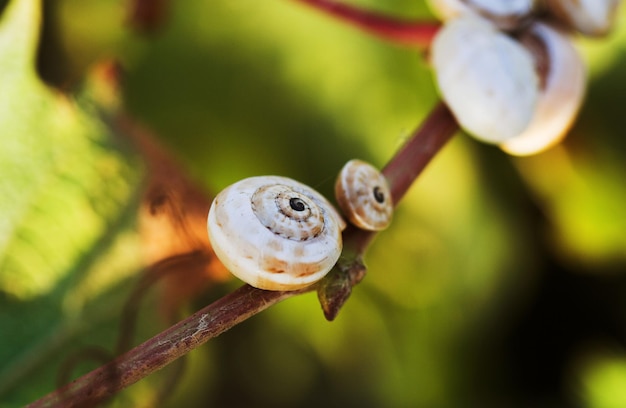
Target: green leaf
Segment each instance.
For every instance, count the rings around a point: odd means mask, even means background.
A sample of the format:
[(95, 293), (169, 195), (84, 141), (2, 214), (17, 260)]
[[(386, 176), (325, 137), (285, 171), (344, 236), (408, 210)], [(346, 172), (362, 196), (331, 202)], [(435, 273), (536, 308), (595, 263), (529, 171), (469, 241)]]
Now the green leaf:
[[(126, 281), (139, 269), (137, 236), (132, 230), (140, 195), (141, 168), (122, 142), (116, 139), (95, 113), (44, 85), (36, 74), (35, 63), (41, 16), (41, 0), (13, 0), (7, 5), (0, 22), (0, 126), (2, 130), (0, 156), (0, 315), (1, 338), (0, 343), (0, 399), (10, 404), (22, 405), (55, 388), (54, 380), (60, 363), (71, 351), (92, 343), (110, 346), (117, 331), (111, 329), (128, 292)], [(86, 333), (90, 335), (77, 342), (77, 335)]]

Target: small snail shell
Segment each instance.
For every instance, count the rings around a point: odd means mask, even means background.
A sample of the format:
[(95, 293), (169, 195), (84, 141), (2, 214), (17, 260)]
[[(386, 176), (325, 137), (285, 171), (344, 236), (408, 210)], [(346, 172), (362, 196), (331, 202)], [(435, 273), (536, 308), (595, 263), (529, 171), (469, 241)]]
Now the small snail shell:
[(254, 287), (270, 290), (294, 290), (313, 284), (327, 274), (337, 261), (342, 249), (341, 231), (346, 225), (332, 205), (320, 194), (308, 186), (288, 178), (275, 176), (246, 178), (226, 188), (215, 197), (208, 214), (208, 233), (216, 255), (233, 274)]
[(504, 142), (500, 147), (508, 153), (515, 155), (527, 155), (537, 153), (550, 147), (559, 142), (565, 135), (576, 116), (581, 105), (585, 91), (586, 74), (585, 66), (577, 51), (566, 37), (554, 29), (544, 24), (536, 23), (530, 29), (530, 35), (540, 42), (544, 49), (546, 71), (535, 114), (528, 128), (519, 135)]
[(483, 19), (470, 16), (463, 16), (447, 21), (435, 38), (432, 47), (432, 60), (437, 84), (444, 99), (463, 128), (477, 138), (487, 142), (500, 143), (521, 133), (529, 124), (534, 113), (539, 91), (539, 82), (532, 55), (518, 42), (498, 30), (494, 25)]
[(446, 20), (464, 15), (471, 14), (481, 16), (495, 23), (500, 29), (512, 29), (517, 27), (534, 9), (535, 0), (458, 0), (430, 0), (429, 2), (432, 9), (444, 20)]
[(335, 183), (335, 193), (339, 206), (352, 223), (360, 228), (368, 230), (381, 230), (386, 228), (391, 222), (393, 211), (393, 206), (390, 189), (386, 179), (374, 166), (357, 159), (350, 161), (344, 165)]
[(566, 23), (571, 27), (584, 34), (590, 36), (601, 36), (607, 34), (612, 28), (616, 13), (617, 8), (622, 0), (544, 0), (548, 7), (558, 18)]

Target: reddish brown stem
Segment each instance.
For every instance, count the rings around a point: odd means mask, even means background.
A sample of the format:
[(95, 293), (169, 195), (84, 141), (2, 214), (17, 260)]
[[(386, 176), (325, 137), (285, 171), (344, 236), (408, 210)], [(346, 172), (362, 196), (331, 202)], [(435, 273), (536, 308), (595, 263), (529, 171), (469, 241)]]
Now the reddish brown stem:
[(170, 0), (131, 0), (127, 2), (127, 21), (139, 34), (154, 34), (163, 27), (167, 19), (170, 6)]
[[(390, 183), (392, 199), (395, 207), (415, 180), (430, 161), (458, 129), (458, 124), (445, 104), (439, 103), (420, 127), (416, 130), (408, 141), (396, 154), (383, 170), (383, 174), (387, 177)], [(352, 288), (362, 280), (366, 273), (362, 258), (376, 233), (357, 228), (351, 224), (343, 233), (344, 247), (342, 255), (336, 267), (320, 284), (318, 290), (318, 295), (325, 317), (330, 321), (334, 320), (351, 293)]]
[[(421, 125), (381, 171), (389, 181), (393, 203), (396, 207), (413, 183), (436, 154), (459, 129), (459, 125), (449, 109), (444, 103), (440, 102), (435, 107)], [(356, 228), (350, 227), (344, 233), (344, 245), (351, 245), (357, 253), (363, 254), (376, 233)]]
[(28, 407), (32, 408), (51, 407), (77, 407), (92, 406), (119, 391), (156, 371), (190, 351), (252, 316), (285, 299), (312, 290), (311, 288), (290, 292), (266, 291), (245, 285), (213, 303), (107, 364), (77, 379), (71, 383), (32, 403)]
[(393, 203), (397, 205), (415, 180), (430, 161), (443, 146), (459, 129), (459, 125), (449, 109), (445, 104), (440, 102), (431, 112), (426, 119), (408, 141), (385, 167), (382, 171), (390, 183)]
[(405, 45), (417, 46), (423, 48), (429, 46), (433, 38), (440, 26), (438, 22), (424, 21), (409, 21), (396, 19), (377, 13), (359, 9), (348, 5), (339, 3), (331, 0), (295, 0), (295, 1), (306, 4), (359, 28), (367, 32), (388, 40)]

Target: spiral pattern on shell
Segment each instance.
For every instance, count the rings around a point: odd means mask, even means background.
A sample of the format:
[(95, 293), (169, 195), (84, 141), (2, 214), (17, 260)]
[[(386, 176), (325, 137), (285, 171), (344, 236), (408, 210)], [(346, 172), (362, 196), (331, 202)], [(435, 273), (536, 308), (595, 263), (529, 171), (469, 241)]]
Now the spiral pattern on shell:
[(393, 213), (393, 206), (391, 194), (387, 180), (375, 167), (363, 161), (354, 159), (345, 164), (340, 173), (335, 184), (335, 193), (339, 206), (352, 223), (360, 228), (368, 230), (383, 230), (390, 224)]
[(345, 228), (345, 223), (331, 204), (320, 194), (308, 186), (286, 177), (272, 176), (262, 176), (244, 179), (226, 188), (216, 196), (210, 208), (207, 222), (209, 237), (217, 256), (231, 273), (252, 286), (269, 290), (295, 290), (313, 284), (327, 274), (337, 261), (342, 249), (341, 231)]

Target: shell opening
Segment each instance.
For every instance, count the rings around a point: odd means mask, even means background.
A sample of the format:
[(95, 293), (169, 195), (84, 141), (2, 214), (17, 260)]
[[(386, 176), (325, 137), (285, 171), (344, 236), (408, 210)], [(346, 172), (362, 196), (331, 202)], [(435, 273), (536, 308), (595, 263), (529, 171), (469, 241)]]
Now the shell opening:
[(382, 192), (380, 187), (379, 186), (375, 186), (373, 189), (373, 194), (374, 198), (379, 204), (383, 204), (385, 200), (385, 194)]
[(296, 211), (300, 212), (305, 210), (306, 207), (304, 202), (299, 198), (293, 197), (294, 198), (290, 198), (289, 203), (291, 208)]

